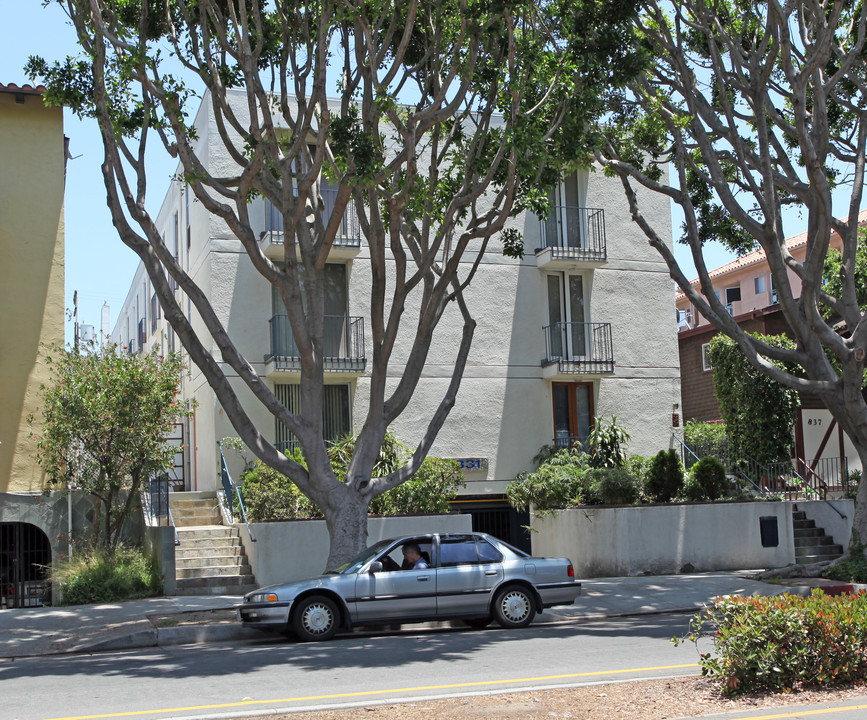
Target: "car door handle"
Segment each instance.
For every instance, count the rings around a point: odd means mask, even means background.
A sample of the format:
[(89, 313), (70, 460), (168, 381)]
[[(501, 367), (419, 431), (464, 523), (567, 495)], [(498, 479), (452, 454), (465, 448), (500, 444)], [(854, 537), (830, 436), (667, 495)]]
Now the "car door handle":
[(431, 578), (428, 576), (418, 576), (416, 580), (420, 582), (427, 581)]
[(497, 575), (497, 571), (495, 570), (486, 570), (485, 573), (486, 576), (495, 576)]

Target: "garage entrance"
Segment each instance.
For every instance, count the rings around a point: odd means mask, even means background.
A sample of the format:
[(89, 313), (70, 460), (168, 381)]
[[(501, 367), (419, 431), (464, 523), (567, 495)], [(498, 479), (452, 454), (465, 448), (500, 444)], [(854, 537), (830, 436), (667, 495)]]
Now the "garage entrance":
[(531, 552), (531, 542), (530, 533), (526, 528), (530, 523), (528, 510), (519, 511), (510, 506), (505, 499), (483, 498), (460, 498), (451, 502), (451, 506), (455, 511), (472, 515), (472, 527), (474, 531), (487, 533), (512, 545), (517, 548), (529, 553)]
[(50, 602), (50, 584), (45, 580), (52, 558), (51, 547), (47, 536), (42, 530), (32, 524), (20, 522), (0, 522), (0, 609), (27, 607), (38, 607)]

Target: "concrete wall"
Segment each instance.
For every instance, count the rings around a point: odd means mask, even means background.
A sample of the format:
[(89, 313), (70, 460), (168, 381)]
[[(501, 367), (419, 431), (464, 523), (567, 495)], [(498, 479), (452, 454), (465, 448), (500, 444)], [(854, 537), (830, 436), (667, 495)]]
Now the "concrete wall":
[[(597, 508), (588, 507), (565, 511), (533, 520), (532, 546), (534, 555), (570, 557), (579, 577), (601, 577), (782, 567), (795, 562), (791, 502), (736, 502), (738, 503), (688, 504), (635, 507)], [(799, 503), (798, 507), (803, 510), (839, 542), (839, 533), (846, 534), (846, 524), (826, 503)], [(777, 547), (762, 547), (760, 531), (760, 517), (776, 518), (779, 542)], [(847, 517), (851, 528), (853, 501), (834, 501)]]
[[(0, 90), (0, 246), (4, 257), (0, 268), (0, 444), (0, 492), (40, 491), (44, 483), (44, 473), (36, 461), (36, 445), (40, 435), (41, 419), (40, 385), (50, 381), (49, 369), (45, 362), (46, 345), (62, 345), (64, 316), (64, 247), (63, 243), (64, 141), (61, 108), (45, 108), (41, 95), (28, 93), (17, 94)], [(32, 414), (33, 424), (27, 422)]]
[[(258, 586), (262, 586), (320, 575), (325, 566), (329, 548), (329, 535), (324, 520), (301, 520), (284, 522), (256, 523), (251, 525), (256, 541), (251, 541), (245, 526), (239, 525), (242, 540)], [(370, 518), (368, 522), (368, 546), (383, 539), (418, 533), (429, 533), (468, 532), (472, 530), (471, 516), (467, 514)]]

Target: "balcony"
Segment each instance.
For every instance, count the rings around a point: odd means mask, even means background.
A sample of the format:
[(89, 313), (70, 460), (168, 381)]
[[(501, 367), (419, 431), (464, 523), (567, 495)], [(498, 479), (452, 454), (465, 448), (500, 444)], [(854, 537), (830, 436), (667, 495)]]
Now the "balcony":
[[(366, 362), (364, 344), (364, 326), (363, 317), (337, 316), (325, 316), (323, 356), (325, 372), (338, 373), (354, 376), (364, 373)], [(265, 357), (265, 375), (269, 376), (275, 373), (299, 373), (301, 369), (300, 356), (287, 315), (274, 315), (270, 321), (271, 353)]]
[(614, 362), (611, 323), (584, 323), (560, 322), (545, 327), (546, 354), (542, 362), (544, 377), (551, 378), (560, 375), (584, 374), (597, 375), (610, 374), (614, 372)]
[[(343, 213), (343, 218), (334, 240), (329, 259), (334, 260), (351, 260), (360, 253), (361, 239), (361, 230), (354, 203), (350, 202)], [(265, 229), (260, 238), (260, 247), (267, 257), (278, 260), (284, 257), (283, 217), (271, 203), (266, 201), (265, 206)], [(337, 190), (322, 190), (321, 195), (324, 205), (322, 216), (323, 222), (327, 223), (333, 212), (337, 196)]]
[(571, 267), (595, 267), (607, 263), (607, 248), (605, 230), (604, 211), (599, 209), (559, 206), (552, 206), (548, 219), (541, 222), (541, 235), (542, 247), (537, 248), (535, 252), (538, 267), (551, 269)]

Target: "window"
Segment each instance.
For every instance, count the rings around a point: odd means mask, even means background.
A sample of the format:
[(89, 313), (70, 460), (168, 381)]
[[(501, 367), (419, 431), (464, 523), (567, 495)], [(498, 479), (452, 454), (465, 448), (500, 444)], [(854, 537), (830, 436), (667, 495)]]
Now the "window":
[(552, 394), (555, 438), (553, 443), (559, 448), (569, 448), (576, 444), (582, 444), (586, 442), (590, 432), (594, 415), (593, 404), (593, 386), (589, 383), (562, 383), (554, 382), (552, 386)]
[(725, 293), (725, 301), (726, 305), (730, 305), (734, 302), (741, 300), (741, 290), (739, 285), (732, 287), (726, 288)]
[(759, 275), (754, 278), (754, 291), (756, 295), (766, 292), (766, 279), (765, 275)]
[(150, 303), (151, 333), (152, 335), (156, 333), (158, 321), (160, 317), (160, 305), (156, 293), (154, 292), (151, 298)]
[(185, 215), (186, 219), (186, 246), (188, 253), (191, 247), (191, 212), (192, 192), (191, 188), (188, 184), (185, 189), (186, 211)]
[[(333, 440), (352, 431), (349, 392), (349, 385), (326, 385), (323, 389), (323, 435), (326, 440)], [(275, 395), (290, 413), (297, 414), (301, 412), (301, 393), (299, 384), (276, 384), (275, 389)], [(298, 447), (298, 441), (283, 423), (276, 419), (276, 447), (282, 451), (290, 451)]]
[(585, 201), (588, 178), (586, 171), (569, 175), (548, 193), (549, 203), (549, 214), (543, 226), (544, 245), (548, 247), (563, 247), (586, 248), (588, 235)]
[(549, 359), (555, 358), (572, 359), (585, 356), (587, 347), (586, 334), (588, 329), (585, 320), (585, 302), (582, 276), (562, 273), (547, 274), (548, 316), (549, 325), (546, 329), (547, 350)]
[(682, 310), (677, 310), (677, 322), (679, 326), (686, 327), (690, 327), (692, 324), (692, 307), (687, 308)]
[(702, 363), (702, 367), (703, 371), (709, 371), (713, 369), (712, 363), (711, 363), (708, 352), (709, 348), (709, 342), (701, 345)]

